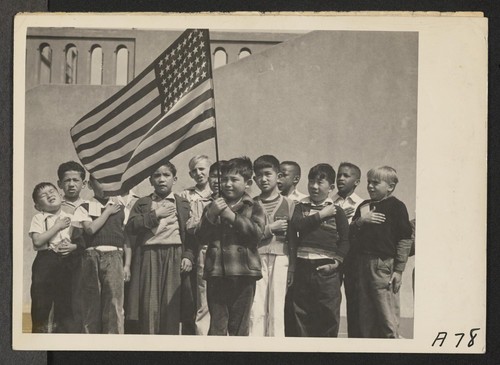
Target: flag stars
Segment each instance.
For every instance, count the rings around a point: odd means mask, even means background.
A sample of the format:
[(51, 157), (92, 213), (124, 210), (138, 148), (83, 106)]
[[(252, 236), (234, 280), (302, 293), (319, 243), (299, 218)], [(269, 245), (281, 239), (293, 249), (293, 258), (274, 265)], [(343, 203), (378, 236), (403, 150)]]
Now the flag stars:
[(202, 78), (205, 78), (207, 74), (206, 71), (203, 71), (201, 75)]
[(200, 62), (200, 58), (198, 57), (195, 58), (195, 63), (199, 63)]

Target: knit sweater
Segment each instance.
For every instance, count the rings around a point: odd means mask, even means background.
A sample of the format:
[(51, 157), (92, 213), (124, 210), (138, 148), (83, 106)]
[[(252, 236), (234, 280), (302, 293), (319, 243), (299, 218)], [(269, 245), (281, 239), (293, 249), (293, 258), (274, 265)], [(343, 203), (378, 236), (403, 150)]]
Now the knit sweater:
[(349, 240), (348, 242), (349, 226), (346, 216), (342, 208), (336, 206), (336, 213), (334, 216), (321, 219), (318, 213), (325, 205), (316, 206), (307, 201), (304, 201), (296, 205), (292, 220), (292, 227), (299, 235), (299, 240), (298, 244), (301, 250), (307, 252), (327, 255), (341, 262), (342, 262), (349, 249)]
[[(360, 204), (355, 213), (351, 227), (352, 238), (356, 240), (360, 253), (379, 257), (383, 259), (390, 258), (395, 258), (394, 267), (396, 271), (403, 271), (406, 263), (411, 246), (411, 241), (412, 229), (405, 204), (395, 197), (392, 196), (380, 201), (367, 200)], [(381, 213), (385, 215), (385, 222), (381, 224), (364, 224), (359, 226), (355, 223), (360, 216), (363, 209), (374, 209), (377, 213)]]

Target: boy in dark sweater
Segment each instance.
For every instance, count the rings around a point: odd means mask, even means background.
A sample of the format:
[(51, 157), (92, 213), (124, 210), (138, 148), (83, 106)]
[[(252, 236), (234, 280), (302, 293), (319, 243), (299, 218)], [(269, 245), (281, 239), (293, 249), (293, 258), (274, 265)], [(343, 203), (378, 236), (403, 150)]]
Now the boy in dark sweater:
[(347, 218), (342, 208), (334, 206), (333, 201), (329, 196), (335, 185), (335, 171), (329, 164), (319, 164), (311, 168), (308, 177), (308, 184), (309, 198), (304, 199), (296, 206), (292, 220), (292, 230), (299, 232), (298, 248), (290, 247), (291, 251), (297, 255), (290, 254), (288, 281), (291, 286), (288, 299), (291, 307), (291, 318), (287, 318), (286, 329), (286, 336), (317, 337), (337, 337), (339, 328), (341, 295), (340, 288), (341, 284), (340, 271), (340, 266), (349, 249), (348, 234), (349, 230)]
[(393, 168), (385, 166), (372, 169), (367, 173), (368, 183), (368, 191), (371, 199), (363, 202), (357, 209), (351, 224), (351, 239), (356, 241), (358, 249), (358, 270), (359, 326), (361, 337), (370, 338), (398, 338), (398, 328), (399, 320), (396, 308), (396, 296), (400, 288), (402, 275), (410, 252), (412, 230), (405, 204), (392, 195), (398, 181), (397, 173)]

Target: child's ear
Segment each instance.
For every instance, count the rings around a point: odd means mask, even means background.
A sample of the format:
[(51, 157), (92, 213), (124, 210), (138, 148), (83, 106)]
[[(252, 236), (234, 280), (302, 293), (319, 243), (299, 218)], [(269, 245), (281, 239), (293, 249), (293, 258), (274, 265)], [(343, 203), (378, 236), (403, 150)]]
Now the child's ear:
[[(84, 189), (87, 185), (87, 181), (85, 180), (83, 180), (82, 183), (82, 189)], [(61, 187), (60, 187), (61, 189), (63, 188)]]
[(355, 180), (354, 185), (356, 188), (360, 183), (360, 179), (356, 179), (358, 180)]
[(293, 181), (294, 185), (298, 184), (300, 180), (301, 176), (299, 175), (295, 175), (293, 179)]
[(252, 187), (251, 186), (253, 183), (253, 181), (254, 180), (250, 179), (246, 181), (246, 188)]
[(389, 188), (388, 190), (392, 193), (394, 190), (396, 186), (396, 184), (392, 183), (390, 185), (389, 183)]
[(329, 190), (332, 191), (335, 189), (335, 184), (333, 183), (331, 184), (330, 185)]
[(173, 179), (173, 183), (174, 185), (177, 181), (177, 176), (174, 176)]
[(57, 182), (57, 187), (58, 185), (59, 189), (63, 189), (63, 185), (61, 181), (59, 179)]
[(189, 172), (189, 176), (194, 179), (194, 172), (190, 170)]

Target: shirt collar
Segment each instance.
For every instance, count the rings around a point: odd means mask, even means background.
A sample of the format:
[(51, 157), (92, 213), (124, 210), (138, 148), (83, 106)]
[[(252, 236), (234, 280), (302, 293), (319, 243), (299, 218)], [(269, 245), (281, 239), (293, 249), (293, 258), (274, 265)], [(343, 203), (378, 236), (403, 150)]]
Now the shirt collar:
[(198, 195), (203, 198), (207, 198), (211, 197), (212, 193), (212, 191), (207, 183), (207, 186), (202, 190), (199, 189), (195, 186), (193, 186), (187, 189), (188, 190), (192, 193), (194, 193)]
[(167, 200), (174, 202), (175, 202), (175, 197), (173, 192), (172, 192), (167, 196), (164, 198), (161, 197), (154, 192), (152, 194), (152, 200), (158, 202), (158, 201)]
[(332, 198), (333, 201), (336, 202), (339, 200), (342, 200), (349, 201), (354, 204), (357, 204), (362, 202), (363, 200), (355, 193), (353, 193), (349, 196), (344, 199), (345, 198), (341, 197), (337, 192)]
[(86, 201), (81, 198), (80, 198), (74, 202), (68, 201), (69, 200), (64, 200), (63, 199), (62, 204), (67, 205), (73, 207), (78, 207)]
[(66, 216), (67, 214), (61, 209), (59, 209), (59, 211), (55, 213), (41, 212), (42, 215), (44, 219), (50, 218), (51, 217)]
[(140, 198), (139, 197), (139, 196), (135, 194), (131, 189), (129, 192), (129, 193), (123, 196), (121, 195), (114, 197), (113, 198), (121, 204), (125, 206), (127, 206), (132, 200)]
[(320, 204), (317, 204), (313, 202), (310, 198), (311, 197), (307, 197), (303, 199), (302, 198), (301, 203), (307, 204), (313, 206), (324, 206), (328, 204), (334, 204), (332, 198), (328, 197)]
[(244, 194), (240, 200), (236, 203), (235, 204), (230, 206), (230, 208), (234, 213), (234, 211), (238, 211), (244, 204), (252, 206), (254, 203), (253, 199), (246, 193), (244, 193)]

